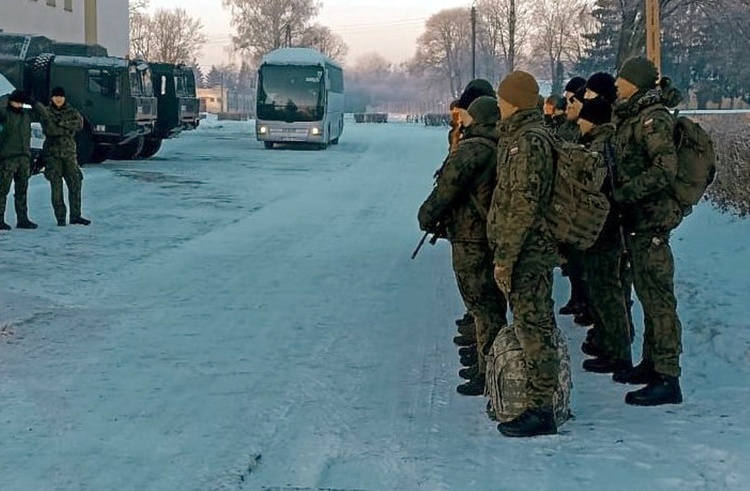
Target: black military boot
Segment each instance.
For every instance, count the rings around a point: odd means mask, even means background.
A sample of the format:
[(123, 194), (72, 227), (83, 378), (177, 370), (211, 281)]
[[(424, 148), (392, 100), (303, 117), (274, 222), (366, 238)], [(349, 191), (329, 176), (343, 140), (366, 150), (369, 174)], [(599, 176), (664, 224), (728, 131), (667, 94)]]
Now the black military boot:
[(597, 358), (588, 359), (583, 362), (583, 370), (594, 373), (612, 373), (625, 370), (632, 369), (632, 362), (628, 360), (613, 359), (608, 357), (595, 357)]
[(28, 219), (24, 219), (26, 220), (22, 220), (17, 223), (16, 228), (21, 229), (37, 229), (38, 225)]
[(584, 354), (595, 357), (602, 357), (606, 356), (606, 353), (598, 340), (598, 336), (597, 325), (592, 328), (588, 330), (585, 341), (581, 344), (581, 349)]
[(475, 355), (476, 355), (477, 351), (476, 343), (472, 345), (465, 347), (459, 348), (458, 351), (459, 356), (464, 357)]
[(557, 434), (557, 428), (552, 410), (534, 409), (528, 409), (511, 422), (498, 424), (498, 429), (505, 437), (529, 437), (541, 435), (548, 435)]
[(595, 324), (596, 320), (589, 307), (585, 304), (581, 304), (579, 313), (575, 315), (574, 319), (574, 323), (580, 326), (590, 326)]
[(3, 221), (1, 222), (0, 223), (0, 230), (3, 230), (8, 231), (12, 229), (10, 225), (9, 225)]
[(467, 312), (466, 312), (462, 318), (456, 320), (455, 323), (458, 327), (464, 326), (466, 325), (470, 325), (474, 323), (474, 319), (471, 313)]
[(681, 404), (683, 399), (678, 378), (661, 374), (657, 374), (655, 379), (650, 382), (647, 386), (635, 391), (627, 393), (625, 400), (626, 404), (640, 406), (655, 406), (667, 404)]
[(58, 219), (57, 220), (57, 226), (62, 227), (66, 226), (66, 219), (64, 218), (60, 218)]
[(476, 337), (471, 337), (461, 334), (454, 337), (453, 341), (455, 345), (464, 347), (474, 345), (476, 344)]
[(462, 378), (466, 380), (470, 380), (476, 378), (479, 374), (478, 365), (471, 365), (473, 366), (466, 367), (459, 370), (458, 375)]
[(91, 224), (91, 221), (85, 218), (81, 217), (70, 218), (70, 224), (75, 224), (87, 226)]
[(458, 385), (456, 389), (459, 394), (466, 396), (480, 396), (484, 394), (485, 388), (485, 377), (483, 373), (481, 375), (469, 380), (461, 385)]
[(462, 356), (460, 356), (460, 363), (465, 367), (469, 367), (478, 363), (478, 357), (476, 351), (474, 351)]
[(563, 306), (559, 310), (559, 315), (577, 315), (580, 311), (581, 308), (579, 303), (572, 298)]
[(640, 385), (649, 384), (657, 379), (658, 375), (655, 371), (652, 363), (644, 360), (637, 365), (629, 369), (614, 372), (612, 377), (615, 382), (626, 384)]

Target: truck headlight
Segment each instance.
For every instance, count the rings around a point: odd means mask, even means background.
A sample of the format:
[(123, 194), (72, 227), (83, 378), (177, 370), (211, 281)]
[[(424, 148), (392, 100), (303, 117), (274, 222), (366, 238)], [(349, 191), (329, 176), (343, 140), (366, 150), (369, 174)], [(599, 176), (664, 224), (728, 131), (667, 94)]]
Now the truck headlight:
[(321, 133), (320, 129), (316, 127), (312, 127), (314, 128), (311, 128), (311, 135), (316, 136), (320, 135)]
[(98, 132), (106, 132), (106, 126), (104, 125), (95, 125), (95, 131)]
[(261, 126), (258, 131), (260, 134), (264, 134), (264, 135), (268, 133), (268, 128), (264, 126)]

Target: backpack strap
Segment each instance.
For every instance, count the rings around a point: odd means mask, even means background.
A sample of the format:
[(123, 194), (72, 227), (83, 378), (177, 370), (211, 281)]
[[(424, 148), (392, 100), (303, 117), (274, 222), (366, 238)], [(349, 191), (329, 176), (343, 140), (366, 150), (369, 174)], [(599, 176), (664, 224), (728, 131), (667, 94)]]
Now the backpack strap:
[[(473, 192), (469, 192), (469, 197), (471, 202), (475, 209), (486, 222), (487, 219), (488, 211)], [(479, 143), (486, 147), (490, 148), (495, 153), (497, 149), (497, 143), (490, 139), (485, 137), (478, 136), (476, 137), (472, 137), (462, 141), (467, 142), (474, 142)], [(475, 184), (484, 181), (491, 173), (491, 172), (496, 170), (496, 162), (492, 162), (486, 167), (484, 171), (475, 182)]]

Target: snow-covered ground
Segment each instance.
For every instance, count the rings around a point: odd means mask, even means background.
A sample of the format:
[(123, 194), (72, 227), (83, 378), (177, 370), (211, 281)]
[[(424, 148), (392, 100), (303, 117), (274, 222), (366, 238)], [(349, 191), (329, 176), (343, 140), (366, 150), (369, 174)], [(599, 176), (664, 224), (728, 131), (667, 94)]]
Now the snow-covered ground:
[[(91, 490), (266, 490), (323, 489), (371, 491), (626, 490), (750, 490), (750, 248), (750, 222), (729, 218), (703, 205), (686, 221), (674, 238), (680, 311), (684, 326), (684, 405), (658, 408), (633, 408), (622, 403), (627, 388), (580, 370), (583, 330), (559, 319), (570, 340), (575, 369), (573, 406), (576, 416), (557, 436), (523, 440), (504, 439), (484, 414), (484, 399), (459, 397), (453, 319), (462, 313), (445, 244), (425, 248), (416, 262), (408, 259), (418, 239), (415, 211), (430, 189), (432, 173), (444, 158), (446, 131), (417, 125), (348, 125), (340, 144), (325, 151), (280, 149), (268, 151), (253, 139), (252, 123), (206, 121), (198, 131), (166, 143), (158, 157), (146, 162), (111, 162), (85, 169), (84, 214), (93, 220), (92, 227), (55, 227), (45, 178), (33, 177), (30, 190), (31, 217), (41, 225), (37, 231), (14, 230), (0, 235), (0, 491)], [(567, 284), (557, 279), (556, 300), (566, 301)], [(10, 198), (6, 221), (15, 224)]]

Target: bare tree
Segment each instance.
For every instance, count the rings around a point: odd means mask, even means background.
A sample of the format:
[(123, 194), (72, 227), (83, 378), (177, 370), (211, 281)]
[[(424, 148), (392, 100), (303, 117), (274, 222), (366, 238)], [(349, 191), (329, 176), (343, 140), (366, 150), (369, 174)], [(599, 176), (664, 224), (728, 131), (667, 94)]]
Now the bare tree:
[(545, 60), (547, 74), (552, 82), (552, 93), (560, 93), (565, 75), (564, 62), (570, 60), (576, 52), (583, 52), (586, 41), (583, 36), (587, 29), (593, 28), (588, 0), (569, 0), (565, 3), (554, 0), (537, 0), (536, 7), (534, 11), (535, 27), (532, 44), (533, 52), (536, 56)]
[(526, 43), (530, 28), (531, 1), (527, 0), (479, 0), (477, 6), (483, 41), (486, 45), (483, 50), (494, 58), (503, 60), (506, 74), (513, 71)]
[(206, 40), (205, 36), (202, 32), (202, 25), (200, 21), (193, 18), (182, 8), (177, 8), (172, 10), (162, 9), (157, 10), (152, 17), (142, 12), (137, 12), (131, 16), (131, 51), (134, 56), (151, 61), (171, 63), (191, 63), (198, 55)]
[(332, 32), (330, 28), (317, 24), (311, 26), (301, 35), (299, 40), (295, 44), (295, 46), (302, 47), (307, 47), (316, 49), (327, 56), (342, 63), (348, 53), (349, 48), (340, 36)]
[(468, 8), (455, 8), (440, 11), (429, 18), (426, 23), (424, 32), (417, 41), (417, 51), (413, 64), (416, 69), (431, 76), (435, 80), (441, 82), (447, 82), (451, 94), (455, 96), (463, 88), (464, 82), (468, 80), (471, 51), (471, 34), (470, 12)]
[(387, 60), (381, 55), (375, 52), (371, 52), (360, 56), (357, 59), (352, 70), (354, 74), (374, 79), (383, 79), (393, 71), (393, 64)]
[(317, 0), (222, 0), (223, 5), (229, 8), (232, 16), (232, 25), (236, 30), (236, 35), (232, 36), (233, 49), (249, 55), (257, 62), (266, 53), (272, 50), (293, 45), (295, 40), (299, 40), (310, 27), (313, 20), (319, 12), (320, 4)]
[(130, 16), (136, 13), (142, 12), (149, 7), (150, 0), (129, 0), (129, 12)]

